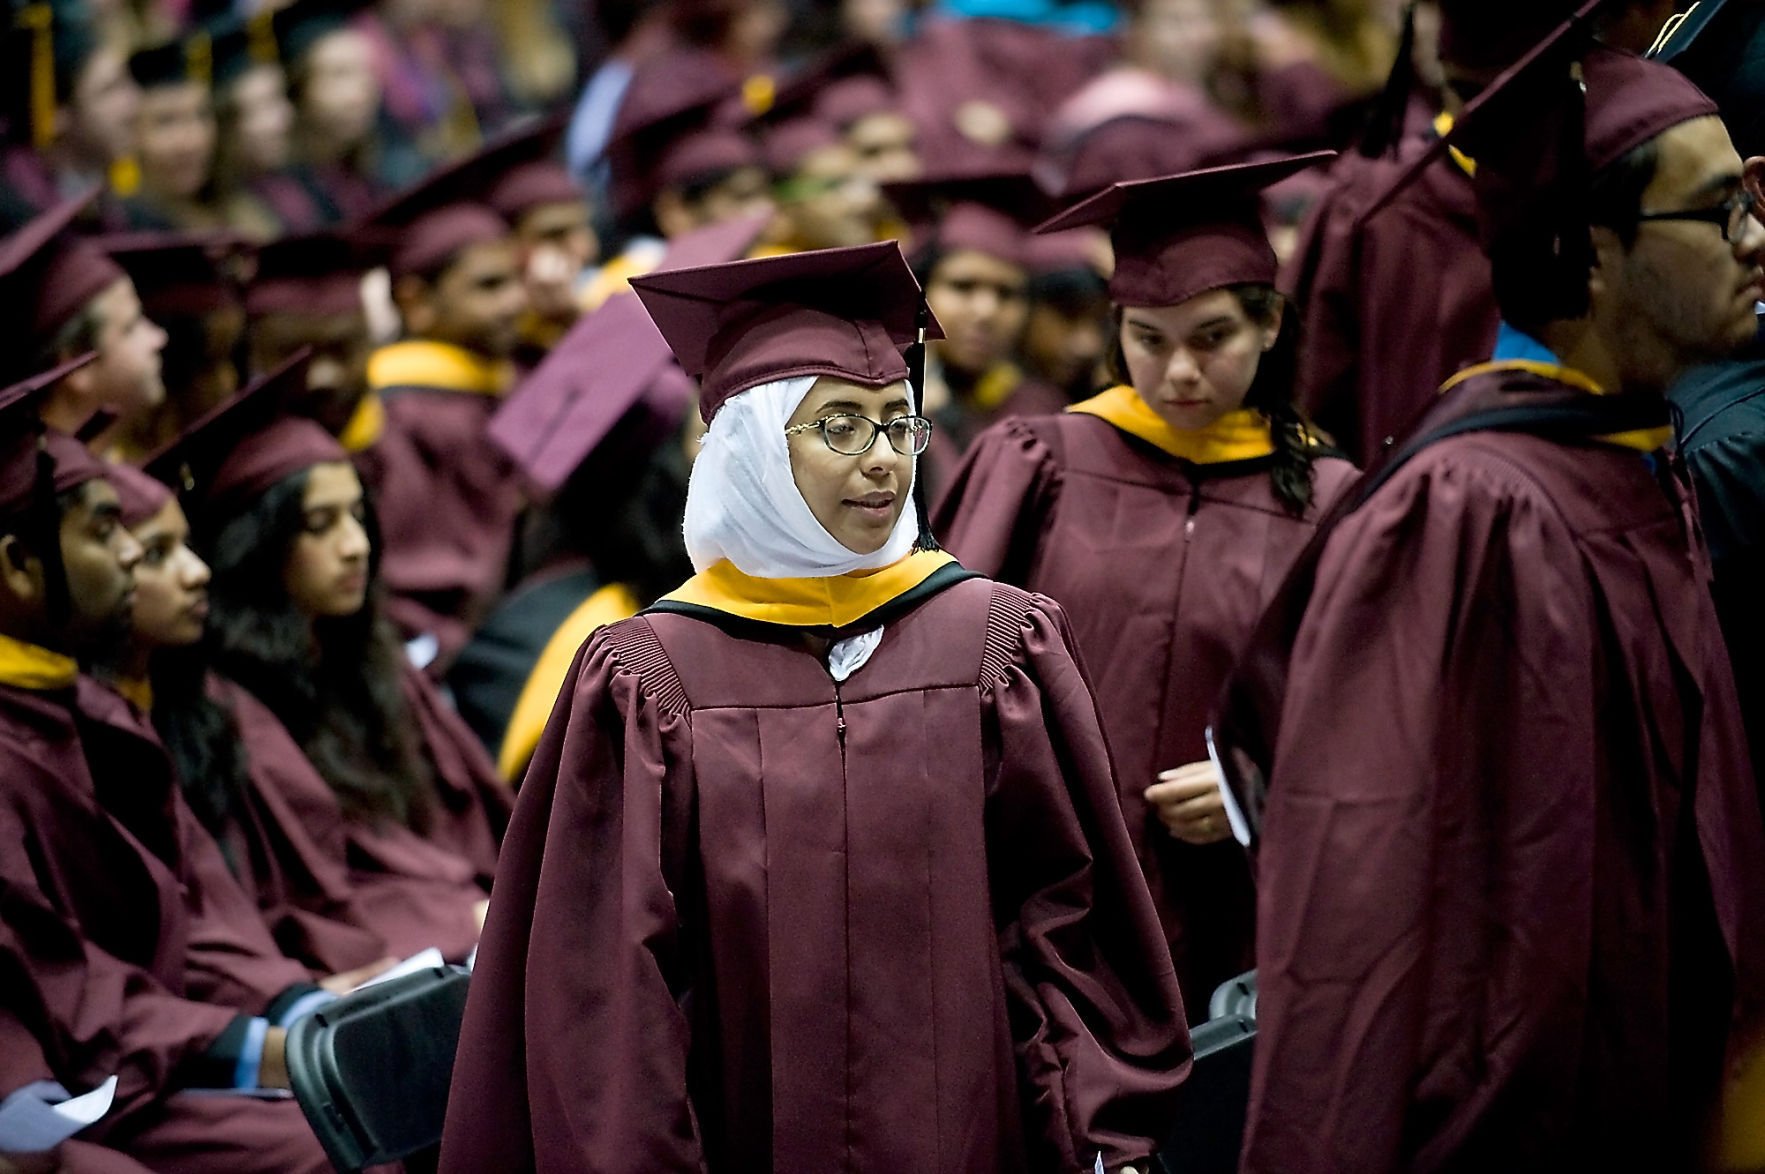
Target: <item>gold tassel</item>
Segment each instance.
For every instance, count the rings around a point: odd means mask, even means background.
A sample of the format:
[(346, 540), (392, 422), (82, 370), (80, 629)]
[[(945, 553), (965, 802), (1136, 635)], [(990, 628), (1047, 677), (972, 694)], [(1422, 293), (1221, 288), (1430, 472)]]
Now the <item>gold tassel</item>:
[(213, 80), (213, 50), (212, 39), (208, 33), (200, 30), (191, 35), (185, 46), (184, 52), (187, 78), (205, 88), (211, 88)]
[(258, 65), (276, 64), (280, 61), (279, 47), (275, 33), (274, 20), (275, 10), (267, 9), (250, 18), (247, 25), (248, 55), (251, 61)]
[(32, 142), (39, 151), (50, 146), (54, 137), (55, 93), (53, 28), (55, 12), (49, 3), (35, 3), (21, 8), (14, 19), (17, 27), (31, 33), (29, 93)]

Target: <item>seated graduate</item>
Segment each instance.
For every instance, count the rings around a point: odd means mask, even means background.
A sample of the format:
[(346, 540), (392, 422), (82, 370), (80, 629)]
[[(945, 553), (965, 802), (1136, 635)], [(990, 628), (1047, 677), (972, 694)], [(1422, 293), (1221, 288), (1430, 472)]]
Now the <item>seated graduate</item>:
[(302, 395), (301, 380), (271, 380), (204, 417), (146, 467), (157, 476), (186, 483), (185, 501), (199, 549), (211, 568), (209, 636), (213, 671), (239, 688), (223, 688), (254, 751), (278, 722), (327, 786), (316, 795), (297, 771), (277, 777), (311, 841), (341, 849), (353, 891), (352, 915), (401, 956), (435, 945), (450, 959), (463, 958), (474, 945), (509, 806), (509, 796), (471, 732), (403, 656), (382, 608), (373, 529), (359, 480), (338, 441), (313, 420), (287, 414), (285, 394)]
[(328, 995), (309, 984), (307, 970), (280, 954), (181, 797), (162, 747), (121, 697), (79, 672), (76, 657), (101, 655), (127, 631), (133, 573), (143, 550), (119, 519), (119, 504), (99, 462), (76, 439), (42, 428), (39, 397), (69, 372), (58, 368), (0, 394), (0, 776), (0, 922), (24, 947), (6, 979), (8, 1011), (21, 1017), (43, 1051), (49, 1076), (79, 1094), (118, 1077), (114, 1104), (98, 1139), (153, 1167), (192, 1171), (321, 1171), (330, 1167), (296, 1104), (237, 1096), (183, 1097), (185, 1089), (243, 1090), (287, 1086), (282, 1054), (285, 1026)]
[[(330, 845), (317, 842), (299, 819), (300, 796), (328, 796), (326, 785), (277, 720), (243, 688), (209, 673), (202, 643), (208, 609), (209, 568), (189, 546), (189, 527), (181, 506), (167, 487), (133, 466), (111, 465), (105, 474), (119, 497), (122, 521), (144, 550), (136, 569), (131, 638), (119, 649), (105, 675), (153, 724), (165, 745), (190, 808), (215, 839), (230, 871), (250, 896), (281, 950), (323, 977), (325, 987), (342, 993), (396, 961), (354, 906), (340, 827)], [(299, 380), (298, 367), (281, 378)]]
[(1203, 737), (1209, 708), (1266, 603), (1313, 533), (1318, 517), (1354, 475), (1353, 467), (1316, 446), (1293, 402), (1297, 322), (1273, 287), (1277, 263), (1260, 218), (1261, 189), (1319, 160), (1316, 154), (1117, 184), (1047, 223), (1049, 231), (1110, 222), (1117, 263), (1109, 286), (1119, 322), (1112, 361), (1122, 383), (1055, 416), (1008, 420), (981, 436), (933, 516), (933, 527), (966, 565), (1060, 600), (1070, 611), (1079, 646), (1096, 677), (1100, 708), (1118, 772), (1121, 804), (1167, 934), (1190, 1014), (1203, 1019), (1214, 987), (1252, 966), (1254, 895), (1247, 860), (1232, 839)]
[(1190, 1054), (1176, 980), (1118, 810), (1097, 710), (1055, 603), (970, 574), (934, 546), (911, 497), (915, 458), (929, 439), (898, 347), (913, 339), (924, 303), (896, 243), (653, 273), (632, 282), (686, 371), (700, 378), (708, 434), (691, 476), (684, 532), (697, 575), (637, 617), (602, 628), (585, 644), (524, 780), (462, 1029), (442, 1169), (820, 1169), (1039, 1171), (1136, 1168), (1159, 1144)]

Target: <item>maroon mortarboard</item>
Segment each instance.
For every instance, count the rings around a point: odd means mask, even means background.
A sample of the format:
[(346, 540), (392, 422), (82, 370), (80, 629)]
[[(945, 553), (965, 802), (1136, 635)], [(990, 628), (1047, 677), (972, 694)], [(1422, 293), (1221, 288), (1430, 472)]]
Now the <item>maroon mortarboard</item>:
[(881, 114), (900, 113), (899, 97), (891, 84), (879, 76), (859, 76), (839, 80), (828, 85), (817, 98), (814, 107), (814, 115), (843, 133), (866, 118)]
[(1107, 236), (1098, 229), (1088, 227), (1043, 234), (1032, 234), (1027, 241), (1024, 257), (1025, 266), (1033, 276), (1077, 270), (1083, 270), (1102, 276), (1101, 260), (1107, 255)]
[(789, 178), (812, 156), (819, 151), (842, 147), (844, 140), (834, 127), (814, 117), (800, 117), (768, 129), (763, 140), (763, 156), (768, 169), (776, 178)]
[(685, 371), (701, 380), (700, 413), (707, 423), (731, 396), (768, 381), (810, 375), (836, 377), (867, 386), (881, 387), (909, 377), (900, 349), (916, 340), (918, 324), (924, 321), (927, 339), (944, 337), (936, 322), (924, 308), (922, 293), (895, 240), (876, 244), (686, 268), (632, 279), (632, 286)]
[(1065, 200), (1084, 198), (1117, 183), (1194, 170), (1247, 147), (1250, 136), (1227, 116), (1195, 122), (1177, 122), (1151, 115), (1127, 114), (1107, 119), (1060, 142), (1046, 145), (1033, 172), (1043, 189)]
[(645, 209), (663, 189), (761, 163), (759, 148), (751, 136), (740, 128), (713, 124), (719, 109), (742, 91), (724, 68), (687, 68), (691, 63), (674, 54), (638, 67), (615, 116), (606, 153), (611, 171), (609, 196), (615, 216), (627, 218)]
[[(869, 43), (859, 42), (835, 49), (804, 66), (778, 85), (769, 106), (753, 120), (764, 137), (770, 140), (787, 126), (803, 122), (822, 128), (835, 139), (860, 116), (838, 109), (839, 102), (850, 102), (859, 95), (853, 90), (840, 95), (837, 88), (854, 82), (866, 87), (864, 92), (875, 96), (875, 86), (881, 86), (885, 109), (891, 92), (884, 79), (889, 76), (888, 66), (876, 48)], [(830, 94), (836, 101), (831, 115), (826, 106)], [(774, 168), (776, 173), (790, 168)]]
[(316, 421), (291, 413), (290, 406), (305, 393), (308, 350), (301, 351), (189, 425), (179, 436), (143, 461), (146, 472), (182, 492), (193, 515), (214, 519), (234, 515), (285, 478), (317, 465), (350, 460), (336, 438)]
[(913, 180), (884, 184), (884, 193), (911, 228), (916, 253), (923, 248), (934, 248), (941, 252), (975, 251), (1025, 267), (1031, 227), (1053, 212), (1053, 204), (1022, 165), (988, 163), (985, 170), (941, 170)]
[(465, 157), (444, 166), (390, 198), (363, 220), (364, 227), (400, 229), (400, 240), (387, 262), (393, 276), (433, 273), (470, 245), (505, 239), (510, 233), (508, 221), (488, 204), (490, 192), (503, 179), (511, 166), (528, 163), (558, 134), (555, 119), (536, 126), (519, 128), (504, 134)]
[(50, 338), (102, 291), (127, 275), (102, 249), (71, 233), (69, 227), (97, 195), (95, 190), (65, 201), (32, 219), (0, 244), (0, 288), (4, 288), (5, 317), (12, 323), (24, 325), (24, 337), (42, 342)]
[[(532, 374), (523, 379), (491, 420), (488, 437), (520, 467), (525, 481), (537, 500), (550, 500), (627, 413), (642, 400), (669, 367), (670, 347), (637, 297), (618, 294), (577, 322)], [(763, 233), (769, 218), (754, 216), (713, 224), (672, 240), (656, 272), (725, 263), (744, 254)], [(660, 414), (685, 406), (661, 403)]]
[(134, 529), (156, 516), (173, 498), (171, 490), (163, 483), (135, 466), (111, 461), (104, 466), (104, 477), (117, 493), (121, 510), (121, 520), (125, 528)]
[(95, 237), (94, 242), (131, 277), (148, 317), (198, 317), (238, 304), (246, 270), (246, 237), (230, 232), (178, 233), (148, 233), (144, 232)]
[(75, 438), (46, 427), (39, 415), (43, 395), (67, 375), (92, 361), (96, 355), (89, 353), (0, 389), (0, 519), (14, 520), (34, 508), (51, 508), (55, 494), (65, 493), (85, 483), (104, 476), (104, 464)]
[(557, 157), (558, 147), (565, 125), (564, 116), (555, 115), (502, 138), (481, 157), (478, 164), (485, 169), (490, 181), (484, 191), (483, 202), (513, 226), (528, 212), (543, 205), (584, 202), (587, 198), (585, 191)]
[(1042, 224), (1036, 231), (1043, 234), (1089, 225), (1109, 225), (1116, 266), (1109, 282), (1111, 299), (1120, 306), (1175, 306), (1205, 292), (1240, 284), (1274, 284), (1278, 265), (1262, 221), (1261, 192), (1275, 183), (1332, 157), (1336, 153), (1324, 151), (1254, 163), (1205, 169), (1172, 176), (1116, 184)]
[(250, 317), (279, 313), (315, 315), (336, 315), (362, 312), (361, 282), (364, 274), (387, 263), (398, 238), (391, 230), (336, 228), (280, 238), (257, 248), (253, 273), (244, 295), (245, 310)]

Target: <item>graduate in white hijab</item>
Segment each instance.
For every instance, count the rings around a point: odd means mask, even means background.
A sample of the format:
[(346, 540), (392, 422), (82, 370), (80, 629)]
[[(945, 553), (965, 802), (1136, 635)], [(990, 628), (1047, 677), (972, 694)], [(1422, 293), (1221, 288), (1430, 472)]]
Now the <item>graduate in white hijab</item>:
[(584, 647), (526, 774), (481, 948), (455, 1072), (443, 1169), (1040, 1171), (1147, 1170), (1191, 1055), (1173, 968), (1123, 826), (1094, 702), (1057, 604), (973, 575), (935, 547), (913, 495), (915, 459), (929, 439), (900, 350), (927, 321), (919, 289), (894, 243), (650, 274), (632, 283), (686, 371), (700, 379), (707, 440), (693, 472), (684, 527), (696, 575), (640, 616), (602, 629)]

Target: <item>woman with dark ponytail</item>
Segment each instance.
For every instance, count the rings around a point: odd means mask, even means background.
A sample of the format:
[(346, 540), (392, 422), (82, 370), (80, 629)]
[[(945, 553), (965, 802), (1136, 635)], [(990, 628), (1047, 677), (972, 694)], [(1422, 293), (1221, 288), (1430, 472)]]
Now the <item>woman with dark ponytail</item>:
[[(151, 473), (186, 484), (194, 542), (210, 565), (208, 645), (212, 669), (223, 681), (215, 695), (237, 714), (248, 750), (274, 741), (295, 747), (311, 769), (277, 787), (305, 836), (323, 845), (347, 872), (353, 916), (401, 956), (432, 946), (456, 961), (474, 947), (511, 800), (474, 736), (408, 663), (384, 614), (377, 575), (377, 536), (357, 475), (336, 439), (312, 420), (283, 414), (283, 398), (270, 389), (236, 399), (192, 426), (177, 443), (148, 464)], [(314, 776), (323, 786), (300, 785)]]
[(933, 515), (933, 532), (967, 567), (1057, 599), (1066, 607), (1096, 689), (1117, 769), (1121, 805), (1164, 926), (1191, 1021), (1205, 1020), (1211, 991), (1252, 964), (1254, 897), (1246, 858), (1234, 842), (1203, 736), (1213, 701), (1262, 609), (1311, 535), (1320, 514), (1355, 475), (1352, 466), (1321, 446), (1293, 401), (1298, 321), (1274, 287), (1276, 261), (1260, 219), (1260, 191), (1326, 156), (1309, 155), (1116, 185), (1053, 219), (1040, 232), (1107, 222), (1117, 258), (1110, 286), (1117, 326), (1111, 366), (1117, 385), (1057, 416), (1008, 420), (981, 436)]

